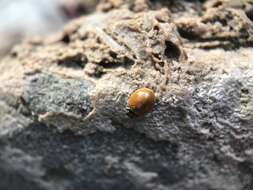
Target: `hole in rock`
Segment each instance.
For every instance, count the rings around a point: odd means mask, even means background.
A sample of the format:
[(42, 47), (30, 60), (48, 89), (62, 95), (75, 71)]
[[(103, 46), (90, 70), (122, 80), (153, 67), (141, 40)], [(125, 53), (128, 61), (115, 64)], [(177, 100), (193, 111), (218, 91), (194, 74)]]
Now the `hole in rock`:
[(172, 42), (170, 41), (166, 41), (165, 44), (166, 45), (165, 52), (165, 56), (169, 59), (179, 59), (179, 58), (181, 54), (181, 52), (178, 46)]
[(179, 35), (183, 38), (190, 40), (195, 40), (199, 38), (199, 35), (191, 29), (182, 27), (178, 27), (177, 32), (178, 30)]
[(216, 7), (215, 8), (220, 6), (223, 5), (222, 1), (217, 1), (219, 2), (214, 3), (212, 7)]
[(65, 34), (62, 39), (61, 41), (66, 44), (69, 44), (70, 43), (70, 39), (69, 35)]
[(246, 11), (245, 12), (248, 18), (253, 22), (253, 6), (252, 8)]

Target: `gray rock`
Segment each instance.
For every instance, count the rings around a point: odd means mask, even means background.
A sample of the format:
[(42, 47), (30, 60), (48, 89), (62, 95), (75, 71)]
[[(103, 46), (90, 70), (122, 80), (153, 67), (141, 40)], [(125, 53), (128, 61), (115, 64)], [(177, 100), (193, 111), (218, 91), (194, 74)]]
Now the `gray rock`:
[[(98, 11), (90, 15), (70, 23), (58, 37), (38, 43), (23, 44), (15, 48), (12, 52), (0, 65), (0, 133), (1, 137), (0, 166), (0, 188), (5, 189), (95, 189), (114, 189), (203, 190), (251, 190), (253, 186), (253, 141), (252, 137), (253, 109), (253, 49), (250, 45), (252, 26), (243, 9), (223, 6), (215, 7), (211, 1), (200, 7), (198, 3), (192, 3), (190, 8), (174, 12), (172, 8), (190, 5), (185, 2), (162, 8), (168, 5), (163, 2), (149, 3), (142, 1), (126, 2), (109, 0), (100, 4)], [(129, 94), (143, 86), (151, 88), (156, 92), (157, 99), (154, 111), (142, 117), (129, 117), (126, 107)], [(182, 26), (192, 29), (182, 32)], [(197, 17), (197, 20), (189, 20), (189, 16)], [(209, 30), (201, 34), (201, 27)], [(228, 27), (234, 22), (234, 27)], [(245, 32), (250, 35), (244, 37)], [(209, 24), (215, 21), (214, 25)]]

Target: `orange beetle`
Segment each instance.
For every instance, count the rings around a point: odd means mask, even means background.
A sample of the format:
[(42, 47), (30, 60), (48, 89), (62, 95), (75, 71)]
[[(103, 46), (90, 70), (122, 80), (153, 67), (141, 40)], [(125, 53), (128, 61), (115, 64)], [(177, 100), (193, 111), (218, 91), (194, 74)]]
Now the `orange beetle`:
[(136, 116), (142, 116), (152, 111), (154, 107), (155, 103), (155, 94), (153, 90), (148, 88), (140, 88), (133, 92), (128, 99), (127, 106), (128, 106), (128, 110)]

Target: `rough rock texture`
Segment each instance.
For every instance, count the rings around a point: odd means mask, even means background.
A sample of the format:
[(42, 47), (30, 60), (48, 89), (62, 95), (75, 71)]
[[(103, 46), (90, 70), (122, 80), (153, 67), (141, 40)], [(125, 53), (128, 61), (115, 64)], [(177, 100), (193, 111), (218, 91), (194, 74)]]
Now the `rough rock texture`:
[[(207, 190), (252, 190), (253, 184), (253, 43), (252, 5), (251, 1), (233, 1), (212, 0), (203, 2), (138, 0), (134, 1), (109, 0), (100, 2), (96, 12), (72, 22), (60, 33), (49, 37), (42, 41), (33, 41), (16, 46), (12, 51), (0, 64), (0, 189), (14, 190), (19, 189), (67, 189), (88, 189), (95, 190), (106, 189)], [(138, 88), (143, 86), (151, 88), (156, 92), (157, 100), (154, 111), (144, 117), (128, 117), (126, 104), (129, 94)]]

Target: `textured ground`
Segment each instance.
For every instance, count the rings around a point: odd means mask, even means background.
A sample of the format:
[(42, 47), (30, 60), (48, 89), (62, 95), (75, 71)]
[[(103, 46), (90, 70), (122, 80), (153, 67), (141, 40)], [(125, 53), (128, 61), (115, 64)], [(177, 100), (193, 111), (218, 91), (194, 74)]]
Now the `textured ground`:
[[(175, 1), (153, 1), (138, 0), (134, 1), (108, 0), (100, 2), (95, 12), (71, 22), (63, 31), (45, 39), (27, 42), (15, 47), (12, 51), (0, 64), (0, 178), (0, 189), (14, 190), (19, 189), (60, 189), (88, 189), (95, 190), (106, 189), (207, 190), (251, 190), (253, 186), (253, 40), (253, 1), (244, 1), (212, 0), (203, 2)], [(128, 116), (126, 107), (128, 95), (137, 88), (146, 86), (156, 91), (157, 99), (154, 111), (144, 117), (134, 118)]]

